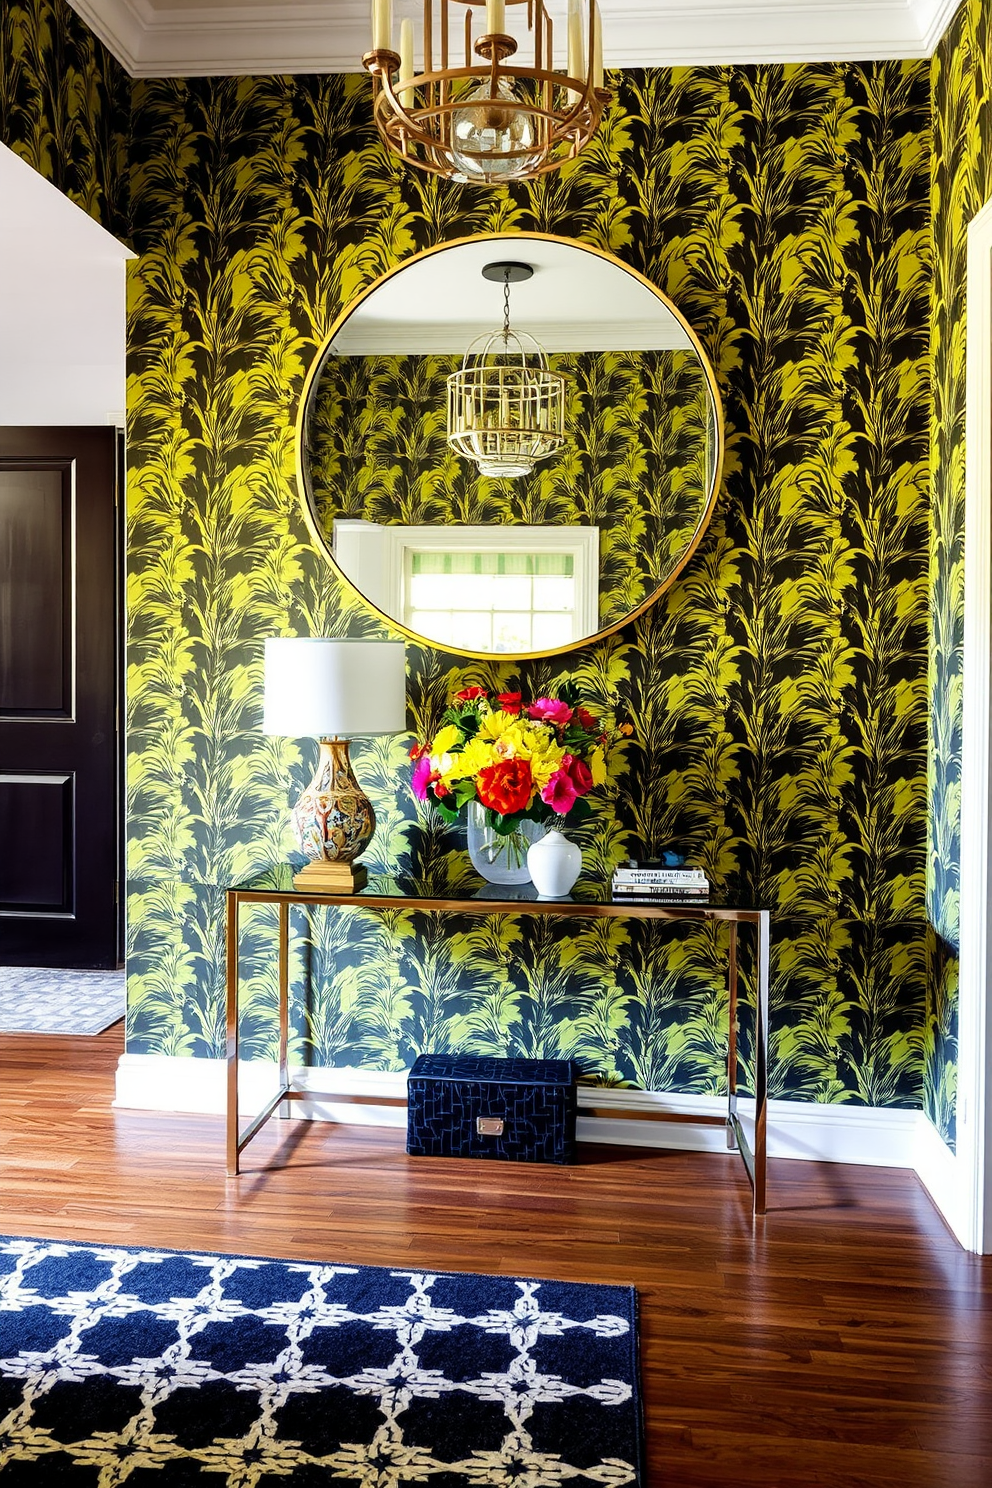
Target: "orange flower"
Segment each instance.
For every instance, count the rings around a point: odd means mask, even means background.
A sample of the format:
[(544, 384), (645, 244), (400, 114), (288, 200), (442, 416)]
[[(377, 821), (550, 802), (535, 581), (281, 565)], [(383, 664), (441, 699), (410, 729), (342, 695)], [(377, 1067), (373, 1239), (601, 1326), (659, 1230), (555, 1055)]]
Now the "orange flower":
[(508, 815), (526, 809), (529, 804), (533, 790), (533, 780), (529, 761), (518, 757), (500, 761), (481, 770), (478, 775), (476, 784), (477, 796), (482, 805), (491, 809), (501, 815)]

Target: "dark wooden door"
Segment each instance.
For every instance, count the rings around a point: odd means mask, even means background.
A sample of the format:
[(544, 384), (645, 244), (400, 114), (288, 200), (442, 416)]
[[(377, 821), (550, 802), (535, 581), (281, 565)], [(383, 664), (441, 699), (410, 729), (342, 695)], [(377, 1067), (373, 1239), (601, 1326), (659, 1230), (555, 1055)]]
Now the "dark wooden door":
[(117, 884), (119, 875), (118, 643), (117, 524), (118, 436), (111, 428), (0, 428), (0, 964), (104, 968), (119, 964), (120, 942)]

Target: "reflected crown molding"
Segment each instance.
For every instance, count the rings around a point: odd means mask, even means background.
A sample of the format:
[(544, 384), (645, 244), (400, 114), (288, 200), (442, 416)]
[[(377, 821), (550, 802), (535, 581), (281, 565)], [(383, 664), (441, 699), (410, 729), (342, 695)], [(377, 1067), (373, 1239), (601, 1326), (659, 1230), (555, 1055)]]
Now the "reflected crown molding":
[[(493, 330), (493, 320), (480, 320), (428, 327), (420, 325), (367, 324), (350, 333), (347, 324), (334, 340), (333, 351), (338, 356), (397, 356), (431, 354), (460, 356), (474, 339)], [(665, 326), (661, 333), (642, 322), (627, 323), (575, 322), (565, 325), (560, 322), (527, 320), (527, 330), (549, 353), (566, 352), (574, 353), (604, 351), (692, 350), (692, 343), (677, 321)]]

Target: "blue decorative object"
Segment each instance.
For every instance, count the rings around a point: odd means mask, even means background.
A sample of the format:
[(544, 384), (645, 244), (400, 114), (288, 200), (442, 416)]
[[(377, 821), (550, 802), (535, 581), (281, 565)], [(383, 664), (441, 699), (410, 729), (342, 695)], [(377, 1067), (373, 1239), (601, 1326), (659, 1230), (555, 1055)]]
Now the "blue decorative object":
[(576, 1068), (570, 1061), (511, 1059), (457, 1055), (419, 1055), (408, 1076), (408, 1153), (419, 1156), (472, 1157), (531, 1162), (568, 1163), (574, 1160), (576, 1105)]
[(639, 1408), (635, 1294), (632, 1288), (258, 1259), (10, 1238), (0, 1240), (0, 1390), (3, 1396), (3, 1472), (19, 1484), (152, 1483), (156, 1472), (165, 1485), (283, 1483), (289, 1488), (313, 1485), (426, 1482), (483, 1487), (495, 1483), (643, 1485)]

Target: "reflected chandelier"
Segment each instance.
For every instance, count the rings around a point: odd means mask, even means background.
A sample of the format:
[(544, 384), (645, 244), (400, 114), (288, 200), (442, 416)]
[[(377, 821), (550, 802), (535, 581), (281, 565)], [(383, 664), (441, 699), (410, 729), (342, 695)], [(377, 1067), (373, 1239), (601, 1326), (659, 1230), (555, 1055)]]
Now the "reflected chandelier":
[(527, 264), (500, 262), (487, 265), (482, 271), (484, 278), (504, 284), (504, 317), (502, 329), (478, 337), (469, 347), (460, 370), (448, 376), (448, 444), (460, 454), (476, 462), (483, 476), (510, 478), (530, 474), (536, 461), (555, 455), (565, 442), (565, 378), (550, 370), (546, 352), (531, 335), (510, 330), (510, 283), (530, 280), (534, 270)]
[[(392, 0), (373, 0), (373, 45), (362, 61), (374, 79), (374, 118), (386, 146), (401, 159), (424, 170), (458, 181), (493, 184), (531, 178), (558, 168), (578, 155), (594, 135), (611, 94), (604, 87), (601, 20), (597, 0), (568, 0), (566, 72), (555, 71), (554, 26), (542, 0), (423, 0), (422, 73), (414, 70), (414, 22), (407, 17), (400, 24), (399, 53), (393, 50)], [(521, 7), (533, 40), (533, 65), (508, 65), (518, 52), (518, 41), (506, 31), (506, 6)], [(485, 32), (473, 42), (473, 17), (485, 5)], [(453, 63), (454, 37), (464, 34), (464, 66)]]

